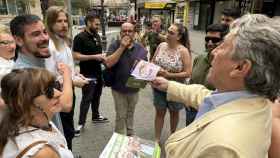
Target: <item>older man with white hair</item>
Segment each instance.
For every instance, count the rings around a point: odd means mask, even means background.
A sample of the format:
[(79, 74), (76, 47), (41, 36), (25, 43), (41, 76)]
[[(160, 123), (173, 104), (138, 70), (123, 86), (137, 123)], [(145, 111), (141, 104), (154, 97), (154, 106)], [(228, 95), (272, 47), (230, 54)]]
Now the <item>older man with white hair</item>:
[(270, 146), (271, 135), (272, 117), (271, 109), (272, 101), (276, 98), (280, 88), (280, 73), (278, 68), (280, 67), (280, 23), (277, 22), (263, 15), (253, 14), (248, 14), (233, 22), (229, 33), (222, 44), (212, 51), (214, 57), (207, 77), (208, 81), (218, 89), (211, 91), (200, 85), (183, 85), (172, 81), (168, 81), (162, 78), (158, 78), (152, 83), (154, 87), (167, 91), (167, 96), (169, 100), (183, 102), (187, 105), (194, 107), (199, 110), (194, 122), (187, 127), (177, 132), (170, 136), (165, 145), (166, 149), (167, 157), (178, 158), (256, 158), (264, 158), (268, 157), (268, 150)]

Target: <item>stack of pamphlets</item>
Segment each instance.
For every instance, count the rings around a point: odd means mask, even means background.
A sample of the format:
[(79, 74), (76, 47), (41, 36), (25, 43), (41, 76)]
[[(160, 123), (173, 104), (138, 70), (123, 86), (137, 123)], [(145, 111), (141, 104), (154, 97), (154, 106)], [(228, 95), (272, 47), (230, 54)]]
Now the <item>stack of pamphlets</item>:
[(152, 141), (143, 139), (140, 138), (135, 136), (131, 137), (123, 135), (116, 133), (114, 133), (106, 146), (99, 157), (100, 158), (160, 158), (160, 148), (158, 144)]

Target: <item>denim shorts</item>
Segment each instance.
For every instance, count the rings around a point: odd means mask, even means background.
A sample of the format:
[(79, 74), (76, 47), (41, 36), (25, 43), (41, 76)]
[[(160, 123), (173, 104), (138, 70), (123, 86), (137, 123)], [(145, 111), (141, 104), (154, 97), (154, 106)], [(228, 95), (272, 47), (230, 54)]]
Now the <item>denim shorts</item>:
[(164, 109), (168, 108), (171, 111), (177, 111), (181, 110), (184, 106), (184, 105), (185, 104), (176, 102), (168, 101), (167, 100), (167, 96), (166, 92), (163, 92), (153, 88), (153, 103), (156, 108), (160, 109)]

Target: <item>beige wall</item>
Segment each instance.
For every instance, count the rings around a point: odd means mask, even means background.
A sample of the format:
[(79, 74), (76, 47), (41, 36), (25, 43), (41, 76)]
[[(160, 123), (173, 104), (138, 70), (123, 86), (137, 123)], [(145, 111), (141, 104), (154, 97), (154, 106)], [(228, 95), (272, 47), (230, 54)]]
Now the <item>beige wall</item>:
[(33, 14), (37, 15), (42, 18), (43, 18), (42, 13), (40, 2), (40, 0), (31, 0), (30, 4), (29, 2), (30, 8), (30, 13)]

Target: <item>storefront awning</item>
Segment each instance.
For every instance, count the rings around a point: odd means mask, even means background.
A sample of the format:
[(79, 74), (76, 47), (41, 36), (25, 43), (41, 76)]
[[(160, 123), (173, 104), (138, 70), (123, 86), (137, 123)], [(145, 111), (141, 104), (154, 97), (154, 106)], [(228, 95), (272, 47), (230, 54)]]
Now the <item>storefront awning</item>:
[[(117, 7), (115, 8), (122, 7), (128, 7), (129, 5), (129, 0), (104, 0), (104, 6), (109, 7)], [(100, 6), (101, 4), (101, 0), (91, 0), (91, 5), (94, 6)]]
[(159, 2), (144, 2), (143, 7), (143, 8), (148, 9), (174, 9), (176, 5), (176, 3)]

